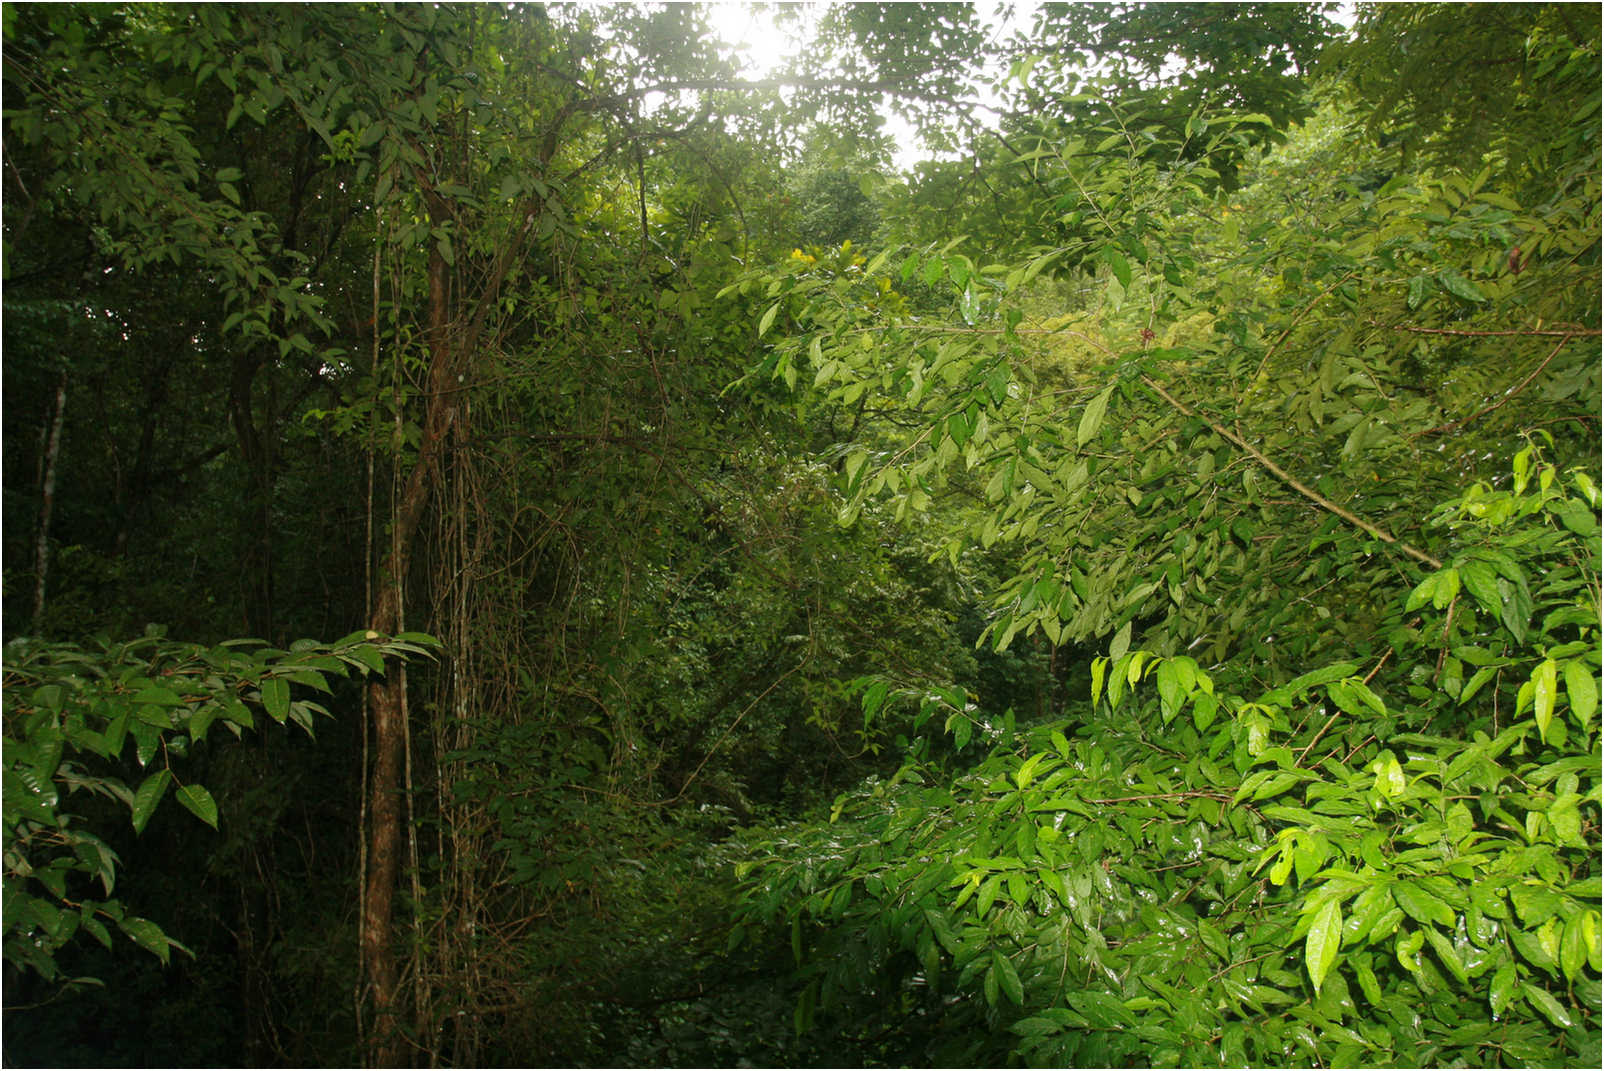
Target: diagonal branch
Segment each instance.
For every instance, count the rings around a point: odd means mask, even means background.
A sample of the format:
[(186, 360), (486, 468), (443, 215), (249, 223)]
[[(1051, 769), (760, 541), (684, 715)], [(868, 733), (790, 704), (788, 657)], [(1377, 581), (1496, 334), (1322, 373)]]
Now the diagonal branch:
[(1201, 418), (1216, 433), (1242, 450), (1289, 487), (1332, 514), (1378, 539), (1395, 546), (1405, 554), (1435, 569), (1442, 569), (1442, 562), (1410, 545), (1331, 501), (1299, 481), (1242, 438), (1208, 417), (1193, 410), (1167, 392), (1164, 387), (1144, 373), (1141, 377), (1143, 383), (1184, 416)]
[(1431, 435), (1448, 433), (1466, 425), (1500, 408), (1526, 388), (1544, 369), (1574, 336), (1568, 332), (1535, 369), (1518, 384), (1507, 390), (1496, 400), (1475, 413), (1461, 419), (1430, 428), (1415, 434), (1413, 438), (1420, 438)]

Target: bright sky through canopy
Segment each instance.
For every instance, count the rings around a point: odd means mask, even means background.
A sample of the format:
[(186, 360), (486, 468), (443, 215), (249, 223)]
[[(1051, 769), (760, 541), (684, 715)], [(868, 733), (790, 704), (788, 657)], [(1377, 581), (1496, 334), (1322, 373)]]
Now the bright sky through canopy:
[[(803, 16), (793, 31), (781, 26), (772, 11), (745, 1), (707, 3), (709, 23), (721, 40), (735, 47), (743, 71), (749, 78), (769, 77), (781, 69), (803, 43), (794, 35), (809, 36), (820, 17), (832, 3), (804, 3), (785, 5), (792, 10), (800, 10)], [(883, 113), (886, 120), (885, 132), (894, 140), (893, 164), (900, 170), (910, 170), (919, 161), (931, 157), (914, 127), (887, 107)], [(996, 37), (1028, 25), (1037, 7), (1036, 0), (1023, 0), (1012, 5), (1011, 16), (1004, 19), (1003, 0), (983, 0), (974, 5), (984, 26)], [(987, 89), (980, 94), (986, 103), (995, 104), (995, 95)]]

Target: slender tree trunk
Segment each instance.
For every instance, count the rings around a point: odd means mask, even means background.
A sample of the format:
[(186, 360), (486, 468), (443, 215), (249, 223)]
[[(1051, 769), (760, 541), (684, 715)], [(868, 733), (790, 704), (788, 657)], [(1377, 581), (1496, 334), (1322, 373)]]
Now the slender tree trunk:
[(36, 547), (35, 587), (31, 619), (33, 627), (37, 630), (44, 609), (49, 560), (49, 531), (53, 508), (56, 473), (64, 416), (67, 376), (64, 372), (58, 381), (52, 422), (43, 457), (39, 522)]
[[(373, 764), (369, 800), (368, 873), (364, 891), (361, 944), (373, 1014), (368, 1056), (371, 1066), (394, 1067), (410, 1063), (399, 1017), (399, 970), (393, 939), (394, 896), (403, 846), (401, 815), (402, 772), (405, 747), (404, 698), (405, 679), (398, 664), (390, 663), (384, 676), (369, 685)], [(384, 582), (368, 626), (380, 634), (394, 634), (400, 621), (402, 585), (406, 582), (413, 541), (438, 475), (442, 446), (456, 415), (456, 391), (451, 391), (460, 354), (450, 338), (446, 265), (435, 248), (429, 258), (429, 338), (431, 370), (423, 434), (418, 458), (406, 482), (393, 522), (391, 544), (383, 569)]]
[(268, 639), (272, 638), (271, 502), (274, 482), (272, 447), (269, 441), (273, 420), (271, 412), (259, 425), (253, 409), (254, 379), (267, 358), (261, 348), (253, 348), (236, 354), (231, 376), (229, 400), (230, 413), (241, 455), (247, 470), (247, 496), (240, 522), (246, 549), (241, 571), (244, 588), (245, 632)]
[[(501, 285), (515, 265), (523, 261), (540, 213), (530, 209), (520, 227), (490, 265), (473, 302), (451, 292), (449, 271), (437, 244), (429, 249), (427, 331), (430, 365), (418, 458), (408, 476), (393, 517), (390, 549), (383, 565), (382, 589), (370, 617), (369, 630), (390, 635), (400, 627), (401, 597), (420, 520), (439, 480), (444, 449), (463, 398), (462, 379), (496, 304)], [(400, 811), (406, 738), (404, 691), (405, 678), (393, 663), (382, 679), (369, 684), (372, 762), (368, 801), (367, 879), (362, 892), (361, 945), (367, 991), (372, 1001), (372, 1026), (366, 1049), (370, 1065), (389, 1068), (411, 1062), (400, 1026), (400, 972), (393, 940), (394, 895), (404, 843)], [(442, 226), (454, 218), (451, 207), (422, 173), (416, 175), (432, 222)]]

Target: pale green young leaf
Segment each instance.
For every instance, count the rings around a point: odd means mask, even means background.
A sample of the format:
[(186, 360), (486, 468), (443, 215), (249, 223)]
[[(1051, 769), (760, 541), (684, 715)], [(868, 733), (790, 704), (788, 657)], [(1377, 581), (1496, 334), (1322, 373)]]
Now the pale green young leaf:
[(1531, 676), (1531, 682), (1533, 690), (1533, 715), (1537, 725), (1540, 738), (1546, 741), (1548, 729), (1552, 719), (1556, 696), (1557, 672), (1557, 664), (1553, 658), (1545, 658), (1534, 670)]
[(1109, 401), (1115, 386), (1111, 383), (1091, 401), (1083, 412), (1077, 428), (1076, 438), (1077, 446), (1083, 446), (1097, 435), (1102, 425)]
[(777, 302), (768, 308), (760, 319), (757, 333), (759, 338), (763, 337), (772, 325), (779, 312), (781, 303)]
[(1122, 658), (1128, 651), (1131, 643), (1132, 623), (1127, 621), (1116, 633), (1109, 647), (1109, 660), (1116, 662)]
[(1598, 709), (1599, 697), (1598, 681), (1593, 668), (1580, 658), (1567, 661), (1564, 668), (1565, 686), (1571, 709), (1579, 724), (1586, 728)]

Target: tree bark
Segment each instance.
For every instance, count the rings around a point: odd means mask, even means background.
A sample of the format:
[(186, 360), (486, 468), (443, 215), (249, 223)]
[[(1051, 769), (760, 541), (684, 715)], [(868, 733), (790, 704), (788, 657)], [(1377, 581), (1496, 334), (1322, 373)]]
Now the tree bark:
[(49, 530), (53, 509), (56, 472), (64, 417), (67, 377), (64, 372), (58, 381), (53, 418), (43, 457), (39, 521), (36, 545), (35, 587), (31, 618), (32, 626), (37, 631), (44, 606), (49, 560)]

